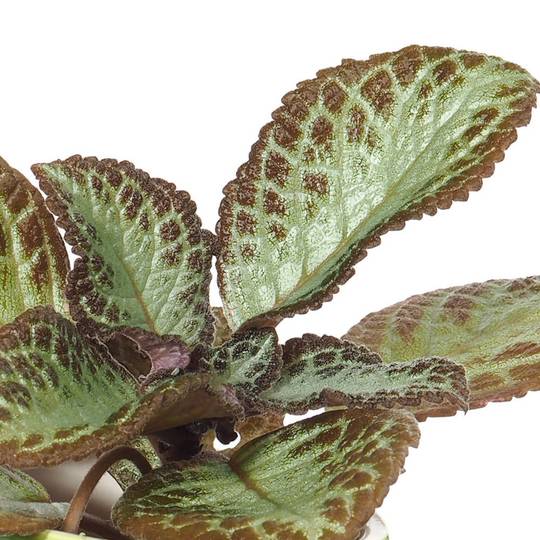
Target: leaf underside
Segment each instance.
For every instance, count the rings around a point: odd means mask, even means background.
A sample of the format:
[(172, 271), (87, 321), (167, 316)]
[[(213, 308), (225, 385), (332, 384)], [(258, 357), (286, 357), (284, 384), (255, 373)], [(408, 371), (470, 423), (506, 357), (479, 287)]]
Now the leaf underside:
[(175, 186), (163, 180), (152, 178), (128, 162), (74, 156), (66, 160), (36, 165), (32, 168), (48, 198), (47, 202), (52, 211), (59, 216), (58, 224), (66, 230), (65, 240), (72, 245), (74, 253), (80, 256), (69, 276), (67, 293), (73, 318), (95, 325), (103, 324), (115, 327), (134, 326), (160, 334), (175, 334), (188, 345), (212, 341), (212, 323), (208, 295), (211, 261), (215, 240), (210, 232), (202, 230), (195, 204), (184, 191), (176, 191)]
[(158, 395), (140, 396), (135, 382), (127, 372), (112, 359), (104, 347), (81, 335), (72, 323), (48, 308), (39, 307), (28, 311), (13, 322), (0, 329), (0, 463), (23, 467), (28, 467), (57, 464), (69, 459), (76, 460), (123, 443), (137, 435), (158, 406)]
[(352, 540), (356, 538), (401, 471), (409, 446), (418, 444), (419, 433), (413, 417), (402, 411), (335, 411), (291, 425), (251, 442), (233, 454), (228, 462), (215, 457), (170, 465), (147, 475), (124, 494), (113, 510), (113, 519), (120, 530), (136, 539), (157, 538), (164, 540), (233, 540), (237, 539), (264, 540), (292, 539), (297, 540)]
[(19, 534), (24, 535), (30, 535), (48, 529), (53, 529), (60, 525), (65, 516), (68, 505), (50, 502), (49, 496), (44, 487), (27, 474), (8, 467), (0, 466), (0, 534), (5, 535)]
[[(416, 296), (367, 316), (349, 331), (343, 338), (359, 344), (364, 344), (381, 354), (385, 362), (408, 362), (420, 356), (443, 355), (464, 366), (470, 388), (470, 407), (475, 408), (481, 407), (492, 401), (506, 401), (514, 397), (520, 397), (532, 390), (540, 390), (540, 277), (536, 276), (522, 279), (508, 280), (496, 280), (439, 290)], [(425, 410), (426, 414), (446, 415), (455, 412), (455, 408), (443, 407)]]
[(230, 386), (241, 400), (248, 405), (258, 398), (259, 394), (271, 386), (279, 377), (282, 365), (282, 356), (276, 332), (271, 328), (264, 328), (260, 329), (252, 329), (238, 333), (219, 347), (209, 348), (202, 348), (194, 352), (195, 362), (199, 363), (201, 370), (210, 372), (213, 384)]
[(456, 408), (467, 409), (468, 389), (463, 367), (443, 358), (422, 358), (406, 364), (384, 364), (380, 356), (366, 348), (331, 337), (307, 334), (302, 337), (289, 340), (283, 348), (283, 369), (279, 381), (260, 395), (261, 404), (295, 414), (303, 414), (309, 409), (337, 405), (353, 405), (363, 407), (390, 407), (401, 406), (416, 410), (423, 407), (445, 404)]
[(494, 163), (503, 159), (505, 150), (516, 138), (516, 127), (527, 124), (540, 86), (525, 70), (498, 58), (451, 49), (411, 46), (397, 52), (373, 56), (367, 61), (345, 60), (340, 67), (322, 70), (315, 79), (301, 83), (283, 98), (283, 106), (273, 113), (273, 121), (263, 128), (246, 164), (239, 168), (236, 179), (225, 187), (217, 231), (221, 251), (218, 261), (218, 280), (227, 318), (233, 330), (243, 325), (261, 324), (257, 319), (274, 319), (321, 307), (353, 273), (352, 266), (366, 255), (366, 249), (378, 244), (382, 233), (403, 227), (407, 219), (420, 219), (424, 213), (435, 214), (438, 208), (449, 208), (454, 200), (467, 200), (469, 191), (481, 188), (482, 178), (492, 175)]
[(2, 292), (0, 299), (0, 325), (8, 323), (28, 309), (40, 305), (53, 305), (58, 312), (65, 312), (67, 308), (63, 291), (69, 267), (68, 259), (64, 243), (55, 225), (53, 216), (49, 212), (39, 191), (19, 172), (11, 167), (0, 157), (0, 281)]
[(139, 382), (143, 387), (155, 381), (171, 376), (175, 376), (186, 369), (190, 362), (190, 353), (186, 346), (175, 336), (160, 336), (154, 333), (135, 327), (131, 327), (116, 331), (109, 336), (105, 338), (106, 345), (116, 361), (123, 365)]

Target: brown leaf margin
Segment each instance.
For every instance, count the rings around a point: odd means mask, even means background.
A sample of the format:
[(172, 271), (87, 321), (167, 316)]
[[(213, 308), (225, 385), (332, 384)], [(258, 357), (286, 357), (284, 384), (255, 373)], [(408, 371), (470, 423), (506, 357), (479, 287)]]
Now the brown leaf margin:
[[(299, 428), (326, 421), (331, 427), (333, 421), (343, 417), (350, 421), (345, 436), (350, 440), (364, 430), (377, 429), (384, 420), (395, 419), (392, 429), (385, 431), (386, 440), (390, 436), (397, 438), (391, 446), (382, 447), (366, 456), (365, 461), (370, 462), (384, 480), (367, 493), (360, 491), (356, 492), (352, 517), (347, 516), (348, 521), (340, 538), (351, 540), (358, 538), (358, 534), (384, 500), (402, 472), (410, 447), (417, 448), (420, 441), (420, 430), (412, 414), (402, 410), (372, 410), (353, 409), (329, 411), (284, 427), (266, 435), (288, 438)], [(244, 479), (241, 474), (241, 465), (236, 462), (244, 452), (249, 452), (252, 446), (258, 444), (265, 436), (252, 440), (238, 450), (232, 452), (229, 459), (222, 453), (210, 452), (199, 456), (189, 461), (181, 461), (165, 465), (161, 471), (170, 471), (195, 468), (199, 465), (211, 462), (228, 462), (233, 473), (245, 483), (247, 488), (260, 492), (259, 488), (251, 483), (251, 479)], [(112, 513), (113, 522), (123, 532), (137, 538), (163, 537), (168, 539), (177, 538), (176, 534), (163, 530), (158, 520), (148, 520), (143, 535), (137, 527), (144, 518), (132, 519), (129, 514), (125, 514), (121, 503), (125, 502), (122, 498), (114, 507)], [(144, 497), (144, 490), (153, 475), (160, 471), (155, 470), (142, 478), (140, 482), (130, 487), (124, 496), (134, 500)], [(243, 540), (244, 536), (238, 536), (236, 532), (223, 538)], [(260, 540), (261, 536), (255, 532), (252, 540)], [(177, 537), (182, 539), (188, 537), (183, 535)]]
[[(486, 286), (505, 283), (518, 289), (525, 289), (529, 286), (533, 286), (535, 282), (540, 283), (540, 276), (530, 276), (525, 278), (505, 279), (495, 279), (482, 282), (477, 282), (464, 285), (437, 289), (423, 293), (413, 295), (407, 298), (373, 313), (370, 313), (349, 329), (342, 339), (355, 343), (364, 343), (375, 351), (379, 350), (378, 341), (382, 336), (382, 332), (385, 328), (387, 318), (395, 314), (399, 308), (409, 309), (411, 317), (415, 317), (414, 303), (418, 302), (417, 309), (425, 303), (429, 305), (428, 301), (442, 292), (448, 294), (451, 290), (457, 297), (465, 292), (481, 291)], [(525, 397), (529, 392), (540, 391), (540, 381), (536, 384), (523, 384), (521, 388), (498, 392), (496, 398), (491, 398), (484, 392), (481, 398), (475, 395), (477, 381), (470, 379), (468, 372), (468, 364), (455, 362), (464, 367), (470, 390), (469, 410), (480, 409), (492, 403), (502, 403)], [(454, 416), (459, 412), (455, 407), (442, 405), (438, 407), (425, 404), (414, 411), (416, 418), (420, 421), (424, 421), (431, 417), (449, 417)], [(411, 360), (403, 360), (399, 363), (407, 363)]]
[[(323, 289), (306, 300), (302, 300), (291, 306), (270, 311), (244, 322), (238, 330), (253, 327), (278, 324), (282, 319), (320, 309), (324, 303), (330, 301), (339, 290), (355, 273), (354, 266), (367, 256), (367, 250), (378, 246), (381, 242), (381, 237), (388, 232), (404, 229), (407, 220), (421, 220), (425, 214), (433, 216), (440, 210), (449, 209), (455, 201), (467, 201), (470, 192), (480, 190), (484, 179), (493, 175), (496, 164), (504, 159), (504, 153), (517, 138), (517, 128), (528, 125), (532, 115), (532, 110), (536, 105), (536, 94), (540, 92), (540, 82), (533, 78), (533, 86), (531, 94), (519, 103), (519, 109), (506, 118), (503, 132), (497, 133), (496, 139), (491, 141), (493, 148), (478, 165), (473, 166), (449, 182), (435, 195), (429, 196), (396, 215), (373, 231), (371, 235), (358, 243), (342, 261), (339, 268), (328, 282), (322, 285)], [(231, 201), (236, 200), (238, 194), (257, 182), (258, 174), (262, 167), (262, 153), (274, 128), (278, 126), (281, 117), (295, 118), (307, 114), (306, 100), (316, 100), (328, 80), (334, 76), (346, 81), (352, 81), (368, 69), (378, 67), (394, 55), (403, 70), (401, 76), (407, 79), (407, 70), (412, 70), (417, 56), (423, 53), (433, 58), (442, 58), (447, 54), (457, 52), (468, 55), (471, 61), (487, 56), (480, 53), (449, 48), (412, 45), (394, 52), (371, 55), (367, 61), (344, 59), (340, 66), (319, 70), (315, 78), (298, 83), (296, 89), (286, 94), (281, 100), (283, 105), (272, 113), (273, 120), (261, 128), (258, 141), (252, 146), (247, 162), (239, 167), (235, 178), (223, 188), (224, 197), (219, 208), (219, 220), (216, 225), (216, 232), (220, 249), (216, 264), (218, 283), (220, 292), (224, 291), (225, 273), (223, 262), (223, 246), (227, 245), (233, 225), (233, 211)], [(506, 69), (528, 73), (517, 65), (501, 59)]]
[(36, 206), (36, 210), (40, 224), (51, 249), (51, 255), (53, 260), (49, 262), (58, 273), (60, 278), (66, 283), (68, 274), (70, 270), (70, 265), (65, 243), (55, 223), (54, 217), (48, 210), (44, 199), (40, 191), (34, 186), (30, 182), (23, 174), (9, 165), (4, 159), (0, 157), (0, 175), (4, 176), (0, 179), (0, 190), (4, 190), (5, 186), (13, 189), (11, 195), (15, 200), (22, 192), (26, 192), (31, 198)]
[[(0, 464), (21, 468), (28, 468), (38, 466), (47, 467), (57, 465), (69, 460), (74, 461), (80, 461), (93, 454), (99, 455), (108, 450), (125, 443), (132, 439), (142, 432), (151, 419), (155, 417), (165, 398), (165, 394), (158, 391), (140, 397), (139, 404), (129, 420), (121, 425), (114, 426), (114, 422), (124, 413), (122, 409), (112, 413), (108, 419), (107, 424), (96, 430), (90, 435), (85, 435), (79, 438), (76, 445), (72, 444), (66, 445), (59, 443), (39, 452), (40, 461), (36, 463), (36, 452), (25, 449), (25, 444), (0, 443)], [(72, 325), (73, 323), (55, 312), (49, 307), (40, 306), (27, 311), (13, 322), (0, 328), (0, 339), (11, 339), (11, 333), (29, 333), (29, 325), (32, 320), (40, 320), (50, 322), (62, 320), (66, 323)], [(97, 340), (82, 336), (82, 339), (87, 340), (97, 353), (96, 362), (100, 360), (108, 362), (116, 366), (121, 373), (128, 379), (132, 378), (128, 371), (111, 357), (106, 347)], [(115, 428), (112, 432), (106, 428), (112, 424)]]
[[(78, 227), (69, 216), (69, 209), (58, 195), (56, 189), (42, 170), (42, 163), (32, 165), (31, 169), (38, 180), (41, 189), (47, 196), (46, 203), (51, 212), (57, 216), (56, 224), (65, 231), (64, 239), (71, 247), (73, 253), (79, 257), (75, 261), (74, 266), (67, 278), (66, 293), (71, 315), (88, 334), (99, 334), (103, 327), (87, 315), (86, 311), (79, 305), (80, 291), (80, 283), (92, 272), (91, 263), (87, 255), (87, 243), (85, 238), (79, 234)], [(194, 228), (199, 230), (201, 236), (200, 243), (206, 245), (210, 254), (214, 256), (218, 252), (216, 236), (211, 232), (202, 228), (202, 223), (196, 212), (196, 205), (187, 192), (177, 189), (176, 185), (160, 178), (154, 178), (128, 161), (120, 161), (111, 158), (99, 159), (93, 156), (86, 157), (76, 154), (64, 160), (56, 160), (48, 165), (66, 165), (70, 167), (101, 168), (106, 171), (112, 168), (120, 168), (150, 196), (154, 195), (157, 200), (161, 197), (174, 197), (175, 193), (180, 193), (183, 198), (183, 211), (178, 213), (186, 229)], [(208, 299), (206, 307), (205, 326), (199, 341), (211, 343), (214, 337), (214, 320)], [(211, 270), (211, 258), (210, 256), (205, 280), (200, 286), (208, 289), (212, 279)]]
[(342, 350), (349, 349), (350, 353), (358, 357), (358, 363), (367, 366), (378, 365), (383, 368), (393, 365), (397, 370), (408, 365), (422, 371), (427, 370), (436, 363), (438, 371), (433, 374), (437, 376), (453, 375), (453, 389), (455, 394), (448, 392), (439, 393), (428, 391), (425, 396), (420, 397), (396, 396), (392, 390), (383, 393), (375, 399), (365, 399), (358, 397), (352, 397), (344, 392), (327, 388), (322, 389), (319, 394), (311, 398), (292, 402), (282, 407), (276, 405), (263, 399), (254, 402), (254, 406), (262, 412), (283, 413), (298, 415), (306, 414), (310, 410), (326, 407), (347, 407), (365, 409), (385, 409), (389, 410), (403, 408), (415, 414), (419, 411), (430, 408), (435, 408), (439, 405), (452, 407), (455, 412), (468, 410), (469, 387), (467, 382), (465, 369), (462, 365), (442, 357), (421, 358), (407, 363), (385, 363), (379, 354), (362, 345), (357, 345), (351, 341), (341, 340), (335, 337), (326, 335), (320, 336), (308, 333), (299, 338), (292, 338), (283, 345), (283, 371), (287, 369), (288, 364), (292, 362), (299, 356), (324, 347), (338, 348)]

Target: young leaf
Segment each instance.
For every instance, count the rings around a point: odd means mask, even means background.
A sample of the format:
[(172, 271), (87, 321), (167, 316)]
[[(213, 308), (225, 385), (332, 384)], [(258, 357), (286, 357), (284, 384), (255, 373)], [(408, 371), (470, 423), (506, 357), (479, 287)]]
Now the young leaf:
[(64, 289), (69, 266), (65, 245), (39, 191), (19, 172), (8, 165), (4, 160), (0, 157), (0, 282), (2, 286), (2, 293), (0, 297), (0, 325), (10, 322), (27, 309), (40, 305), (53, 305), (58, 312), (66, 312)]
[(134, 326), (160, 334), (176, 334), (189, 346), (212, 339), (212, 323), (208, 295), (211, 260), (214, 245), (213, 234), (201, 229), (201, 223), (195, 212), (196, 206), (185, 191), (176, 191), (175, 186), (160, 179), (153, 179), (130, 163), (74, 156), (64, 161), (36, 165), (32, 168), (48, 197), (48, 203), (53, 212), (59, 216), (58, 224), (66, 230), (66, 241), (72, 245), (74, 253), (81, 256), (70, 275), (67, 292), (73, 316), (77, 320), (112, 326)]
[(516, 137), (516, 127), (528, 123), (540, 86), (525, 70), (498, 58), (451, 49), (411, 46), (397, 52), (375, 56), (366, 62), (347, 60), (339, 67), (322, 70), (314, 80), (302, 82), (283, 98), (283, 106), (273, 113), (273, 121), (263, 128), (246, 164), (239, 168), (236, 179), (225, 188), (217, 231), (221, 250), (218, 262), (218, 276), (227, 319), (234, 330), (243, 325), (256, 325), (259, 319), (276, 319), (319, 307), (353, 274), (352, 266), (366, 255), (366, 249), (378, 244), (380, 236), (388, 230), (403, 228), (405, 221), (449, 207), (454, 200), (467, 200), (469, 190), (477, 190)]
[(49, 496), (44, 487), (27, 474), (8, 467), (0, 466), (0, 535), (29, 535), (59, 526), (63, 520), (68, 506), (67, 504), (51, 503)]
[[(368, 315), (348, 332), (343, 338), (359, 344), (364, 344), (381, 354), (385, 362), (408, 362), (420, 356), (443, 355), (464, 366), (470, 387), (470, 406), (474, 408), (481, 407), (492, 401), (504, 401), (524, 395), (530, 390), (540, 390), (540, 276), (509, 280), (496, 280), (439, 290), (415, 296), (379, 312)], [(426, 414), (433, 415), (452, 414), (456, 409), (452, 407), (426, 408)]]
[(463, 367), (443, 358), (423, 358), (407, 364), (384, 364), (379, 355), (368, 350), (329, 336), (320, 337), (308, 334), (300, 338), (291, 339), (285, 344), (283, 352), (283, 367), (281, 378), (269, 389), (260, 394), (261, 405), (268, 405), (290, 413), (302, 414), (308, 410), (326, 406), (347, 404), (365, 407), (393, 407), (397, 405), (406, 406), (414, 410), (427, 403), (439, 405), (443, 403), (454, 408), (467, 409), (468, 390)]
[(76, 460), (125, 442), (140, 432), (158, 405), (157, 397), (151, 394), (145, 397), (140, 396), (136, 383), (124, 368), (114, 362), (104, 347), (81, 335), (73, 324), (48, 308), (38, 307), (23, 314), (12, 323), (0, 329), (0, 462), (21, 467), (53, 465), (69, 459)]
[(236, 334), (219, 348), (199, 348), (193, 352), (194, 362), (199, 364), (201, 370), (211, 373), (213, 385), (226, 385), (232, 387), (240, 399), (249, 405), (260, 393), (268, 388), (278, 379), (282, 364), (281, 348), (275, 330), (270, 328), (248, 330)]
[(140, 382), (143, 387), (154, 381), (169, 376), (175, 376), (184, 371), (190, 363), (190, 353), (186, 346), (175, 336), (161, 336), (136, 327), (128, 327), (114, 332), (109, 336), (105, 338), (106, 344), (114, 359), (121, 364)]
[(296, 423), (255, 440), (234, 453), (229, 462), (213, 458), (170, 465), (151, 473), (127, 490), (113, 510), (113, 520), (122, 531), (135, 539), (188, 540), (207, 538), (264, 540), (297, 539), (353, 540), (357, 537), (400, 473), (409, 447), (418, 444), (419, 432), (413, 417), (403, 411), (356, 411), (334, 411)]

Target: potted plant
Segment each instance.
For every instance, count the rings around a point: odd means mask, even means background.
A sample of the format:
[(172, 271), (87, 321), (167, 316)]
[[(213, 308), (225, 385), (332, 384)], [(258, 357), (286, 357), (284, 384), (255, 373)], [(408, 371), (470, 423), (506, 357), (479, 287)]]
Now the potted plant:
[[(74, 157), (32, 167), (45, 197), (4, 160), (0, 162), (0, 273), (3, 290), (0, 308), (0, 534), (59, 540), (80, 531), (108, 539), (287, 540), (381, 540), (387, 536), (375, 512), (402, 469), (408, 450), (420, 441), (417, 421), (516, 397), (540, 388), (540, 277), (473, 284), (419, 295), (364, 318), (342, 338), (308, 334), (281, 345), (275, 328), (283, 318), (321, 307), (353, 273), (353, 266), (380, 242), (381, 235), (468, 197), (469, 191), (478, 189), (516, 137), (516, 128), (528, 123), (540, 85), (526, 70), (496, 57), (446, 48), (413, 46), (362, 61), (347, 60), (288, 92), (233, 181), (225, 187), (216, 235), (203, 229), (189, 194), (120, 160)], [(51, 502), (45, 489), (21, 469), (48, 466), (100, 455), (69, 504)], [(98, 480), (109, 471), (126, 491), (113, 509), (110, 523), (85, 514), (87, 501)], [(208, 293), (214, 256), (223, 308), (211, 308)], [(283, 428), (284, 413), (300, 414), (323, 407), (325, 412)], [(71, 269), (65, 247), (49, 209), (77, 258)], [(214, 438), (226, 444), (241, 437), (235, 450), (214, 450)]]

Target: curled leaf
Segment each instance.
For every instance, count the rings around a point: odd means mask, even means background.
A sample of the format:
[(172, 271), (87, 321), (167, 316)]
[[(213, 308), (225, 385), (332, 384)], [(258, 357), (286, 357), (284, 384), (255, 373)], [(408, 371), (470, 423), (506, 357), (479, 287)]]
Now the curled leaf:
[(188, 348), (175, 336), (161, 336), (136, 327), (122, 329), (114, 332), (107, 338), (106, 343), (109, 350), (115, 359), (127, 369), (143, 386), (167, 376), (175, 376), (186, 369), (190, 362), (190, 354)]
[(76, 460), (125, 442), (140, 432), (159, 404), (162, 396), (151, 394), (141, 397), (134, 379), (112, 359), (104, 347), (80, 334), (72, 323), (48, 308), (40, 307), (28, 311), (13, 322), (0, 329), (0, 463), (23, 467), (55, 465), (69, 459)]
[(68, 504), (51, 503), (49, 496), (44, 487), (27, 474), (8, 467), (0, 466), (0, 535), (31, 535), (47, 529), (55, 528), (61, 524), (67, 510)]
[(2, 293), (0, 297), (0, 325), (8, 323), (28, 309), (40, 305), (53, 305), (58, 312), (65, 312), (67, 308), (64, 295), (64, 288), (69, 266), (65, 245), (39, 191), (18, 171), (10, 167), (4, 160), (0, 158), (0, 281), (2, 285)]
[(173, 184), (154, 178), (125, 161), (103, 160), (74, 156), (66, 160), (36, 165), (32, 168), (48, 198), (47, 202), (52, 211), (59, 216), (58, 224), (66, 230), (66, 240), (80, 257), (69, 277), (67, 293), (73, 317), (92, 326), (103, 324), (115, 327), (134, 326), (159, 334), (175, 334), (189, 346), (212, 339), (212, 323), (208, 295), (211, 259), (214, 248), (213, 234), (203, 230), (196, 214), (196, 206), (185, 191), (177, 191)]
[(303, 414), (309, 409), (337, 405), (353, 405), (363, 407), (385, 407), (404, 406), (414, 410), (429, 403), (433, 405), (447, 404), (456, 408), (467, 409), (468, 390), (463, 367), (443, 358), (423, 358), (407, 364), (384, 364), (379, 355), (365, 348), (328, 336), (317, 337), (308, 333), (301, 338), (294, 338), (285, 344), (283, 352), (283, 368), (280, 379), (270, 388), (260, 394), (261, 405), (274, 407), (289, 413)]
[(355, 411), (334, 411), (296, 423), (252, 441), (234, 454), (228, 462), (218, 458), (209, 458), (170, 465), (146, 475), (135, 485), (129, 488), (113, 509), (113, 519), (120, 530), (136, 539), (155, 538), (162, 540), (201, 540), (205, 538), (265, 540), (297, 539), (353, 540), (357, 537), (400, 473), (409, 447), (418, 445), (419, 434), (415, 419), (404, 411)]
[(366, 255), (366, 249), (377, 245), (381, 235), (390, 230), (403, 228), (405, 222), (450, 206), (454, 200), (467, 200), (469, 191), (481, 188), (482, 178), (492, 175), (494, 163), (503, 159), (506, 148), (515, 140), (517, 127), (528, 123), (540, 84), (525, 70), (501, 59), (480, 54), (441, 48), (413, 46), (391, 53), (373, 56), (367, 61), (345, 60), (341, 66), (320, 71), (315, 79), (301, 83), (283, 98), (283, 106), (273, 113), (273, 121), (262, 128), (259, 141), (253, 146), (248, 162), (239, 168), (236, 179), (225, 187), (217, 232), (221, 251), (218, 260), (218, 277), (226, 316), (233, 330), (316, 308), (331, 297), (353, 273), (353, 265)]
[[(366, 345), (381, 354), (385, 362), (409, 362), (420, 356), (443, 355), (464, 366), (470, 388), (470, 407), (475, 408), (484, 406), (491, 401), (504, 401), (521, 396), (532, 390), (540, 390), (540, 276), (510, 280), (496, 280), (439, 290), (416, 296), (365, 317), (343, 337), (348, 340)], [(455, 413), (455, 407), (439, 406), (424, 409), (425, 415), (445, 415)]]

